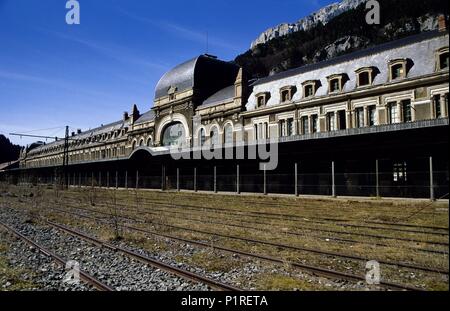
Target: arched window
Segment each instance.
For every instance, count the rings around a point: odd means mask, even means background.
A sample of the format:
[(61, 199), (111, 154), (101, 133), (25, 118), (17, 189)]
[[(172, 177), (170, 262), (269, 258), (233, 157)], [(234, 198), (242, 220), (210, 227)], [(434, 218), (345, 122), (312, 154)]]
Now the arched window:
[(133, 151), (136, 147), (136, 141), (133, 141), (132, 145), (132, 149)]
[(206, 141), (206, 133), (204, 129), (202, 129), (204, 128), (200, 129), (199, 133), (198, 142), (199, 146), (204, 146)]
[(211, 130), (210, 135), (211, 146), (215, 146), (219, 145), (219, 134), (218, 129), (217, 127), (213, 127)]
[(231, 124), (227, 124), (224, 129), (224, 140), (225, 144), (233, 144), (233, 129)]
[(147, 141), (147, 145), (146, 143), (147, 147), (151, 147), (152, 145), (152, 139), (150, 136)]
[(139, 147), (145, 146), (144, 145), (144, 139), (141, 139), (139, 143)]
[(163, 133), (162, 141), (162, 145), (167, 147), (172, 146), (186, 145), (185, 134), (185, 130), (183, 124), (179, 122), (169, 124), (165, 129)]

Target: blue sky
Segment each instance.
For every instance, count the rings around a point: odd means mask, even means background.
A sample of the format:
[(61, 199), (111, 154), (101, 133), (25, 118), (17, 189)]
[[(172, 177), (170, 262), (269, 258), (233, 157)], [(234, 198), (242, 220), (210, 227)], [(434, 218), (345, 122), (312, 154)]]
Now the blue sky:
[[(63, 135), (63, 127), (68, 124), (72, 130), (93, 128), (120, 119), (124, 110), (130, 110), (133, 103), (137, 104), (141, 112), (149, 110), (152, 106), (155, 85), (164, 72), (186, 60), (206, 52), (206, 32), (209, 38), (209, 52), (225, 60), (231, 60), (248, 49), (251, 42), (263, 31), (282, 22), (292, 22), (334, 1), (326, 0), (261, 0), (257, 1), (227, 0), (173, 0), (169, 1), (131, 0), (79, 0), (81, 11), (81, 25), (67, 25), (65, 21), (66, 12), (66, 0), (0, 0), (0, 135), (12, 132), (30, 133), (40, 135)], [(23, 145), (31, 143), (33, 139), (9, 137), (13, 142)]]

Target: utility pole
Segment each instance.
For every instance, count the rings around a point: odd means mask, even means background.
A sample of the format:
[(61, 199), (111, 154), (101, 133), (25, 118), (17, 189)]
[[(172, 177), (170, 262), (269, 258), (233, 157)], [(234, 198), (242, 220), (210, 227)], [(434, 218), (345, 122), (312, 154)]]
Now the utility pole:
[(63, 158), (63, 165), (62, 170), (64, 181), (64, 188), (67, 189), (68, 189), (68, 172), (69, 152), (69, 126), (66, 126), (65, 135), (64, 145)]

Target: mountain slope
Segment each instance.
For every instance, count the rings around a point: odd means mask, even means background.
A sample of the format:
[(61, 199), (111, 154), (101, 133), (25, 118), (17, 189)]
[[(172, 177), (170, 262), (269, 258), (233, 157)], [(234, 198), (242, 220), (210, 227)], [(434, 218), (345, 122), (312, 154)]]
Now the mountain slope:
[(250, 78), (260, 78), (307, 64), (318, 62), (354, 51), (422, 32), (436, 29), (438, 17), (441, 13), (448, 17), (449, 10), (447, 0), (380, 0), (381, 8), (381, 25), (367, 25), (366, 16), (365, 2), (354, 8), (346, 11), (331, 19), (324, 26), (321, 22), (307, 30), (301, 30), (281, 37), (277, 37), (263, 44), (258, 45), (236, 58), (235, 62), (246, 70)]
[(331, 4), (315, 12), (308, 16), (301, 19), (295, 23), (284, 23), (269, 29), (262, 33), (251, 45), (251, 49), (255, 48), (259, 44), (263, 44), (273, 39), (280, 37), (299, 31), (307, 31), (320, 23), (324, 25), (328, 23), (333, 18), (349, 10), (357, 7), (369, 0), (344, 0), (344, 1)]

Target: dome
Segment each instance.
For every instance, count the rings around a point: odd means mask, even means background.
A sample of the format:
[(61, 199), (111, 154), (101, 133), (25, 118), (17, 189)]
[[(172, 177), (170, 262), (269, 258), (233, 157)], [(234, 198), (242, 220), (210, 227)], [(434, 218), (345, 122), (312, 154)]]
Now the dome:
[(177, 66), (162, 76), (156, 87), (155, 94), (155, 99), (157, 99), (168, 95), (168, 91), (172, 88), (176, 88), (176, 92), (180, 92), (194, 88), (201, 92), (202, 96), (208, 97), (224, 87), (233, 84), (239, 69), (239, 67), (233, 64), (219, 60), (217, 58), (207, 55), (201, 55)]

